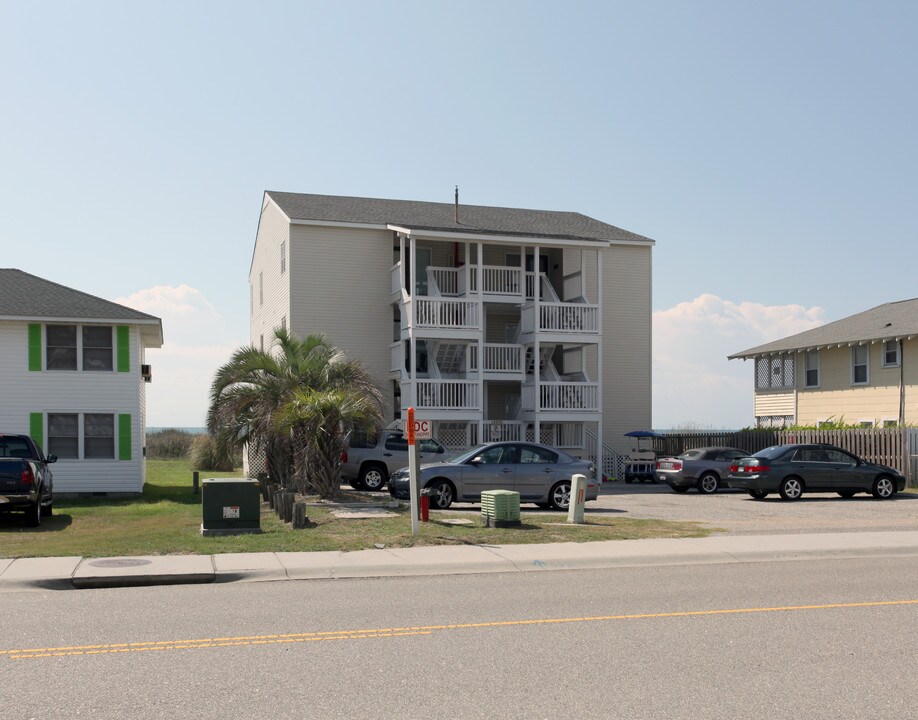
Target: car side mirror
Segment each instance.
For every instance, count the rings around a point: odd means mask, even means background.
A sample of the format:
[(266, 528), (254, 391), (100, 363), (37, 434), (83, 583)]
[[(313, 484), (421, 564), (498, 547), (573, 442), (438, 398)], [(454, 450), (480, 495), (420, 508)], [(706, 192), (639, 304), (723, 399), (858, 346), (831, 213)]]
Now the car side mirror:
[(55, 463), (58, 459), (57, 455), (53, 454), (51, 454), (46, 458), (46, 462), (50, 464)]
[(482, 464), (483, 460), (483, 456), (476, 456), (470, 460), (470, 464), (474, 465), (478, 466), (476, 465)]
[(436, 454), (444, 454), (445, 452), (445, 448), (441, 446), (437, 448)]

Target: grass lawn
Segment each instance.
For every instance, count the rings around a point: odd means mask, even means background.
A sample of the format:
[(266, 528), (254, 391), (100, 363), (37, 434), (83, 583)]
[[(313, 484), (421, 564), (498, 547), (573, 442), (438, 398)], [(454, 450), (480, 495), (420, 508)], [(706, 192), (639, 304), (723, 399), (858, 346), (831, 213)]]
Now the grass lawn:
[[(202, 538), (200, 496), (193, 494), (190, 464), (184, 460), (148, 460), (147, 481), (142, 497), (130, 499), (55, 499), (54, 516), (44, 519), (40, 528), (24, 528), (22, 514), (0, 514), (0, 554), (1, 558), (68, 556), (100, 557), (167, 554), (209, 554), (235, 552), (357, 550), (383, 545), (391, 547), (450, 544), (508, 544), (669, 537), (704, 537), (711, 532), (697, 523), (611, 518), (587, 515), (586, 525), (567, 525), (565, 513), (522, 513), (522, 527), (501, 529), (448, 525), (441, 520), (465, 517), (478, 521), (480, 513), (431, 513), (431, 523), (421, 523), (421, 533), (412, 537), (410, 515), (406, 507), (396, 510), (398, 517), (354, 520), (336, 518), (327, 507), (309, 507), (310, 527), (297, 531), (280, 522), (272, 510), (262, 505), (261, 534)], [(369, 497), (349, 490), (342, 499), (361, 500)], [(228, 477), (230, 473), (201, 473), (201, 477)]]

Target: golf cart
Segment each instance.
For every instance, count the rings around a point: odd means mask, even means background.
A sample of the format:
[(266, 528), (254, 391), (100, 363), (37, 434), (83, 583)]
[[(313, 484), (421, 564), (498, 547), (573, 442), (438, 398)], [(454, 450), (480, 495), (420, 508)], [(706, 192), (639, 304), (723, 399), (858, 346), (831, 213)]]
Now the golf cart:
[(632, 438), (632, 447), (624, 472), (624, 479), (626, 483), (639, 482), (648, 482), (657, 483), (654, 474), (656, 455), (653, 449), (653, 438), (663, 436), (653, 431), (641, 430), (625, 433), (625, 437)]

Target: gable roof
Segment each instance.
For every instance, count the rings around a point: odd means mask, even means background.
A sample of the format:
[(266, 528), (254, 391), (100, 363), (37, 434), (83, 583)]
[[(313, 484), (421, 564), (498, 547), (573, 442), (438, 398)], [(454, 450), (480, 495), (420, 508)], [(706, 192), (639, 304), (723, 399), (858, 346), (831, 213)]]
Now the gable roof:
[(783, 352), (810, 350), (833, 346), (851, 345), (909, 338), (918, 335), (918, 298), (902, 301), (887, 303), (863, 312), (827, 324), (822, 326), (728, 356), (728, 359), (746, 359)]
[(266, 191), (267, 195), (275, 202), (291, 221), (302, 221), (363, 224), (380, 226), (395, 225), (411, 229), (468, 234), (499, 235), (654, 244), (651, 239), (599, 221), (579, 213), (467, 205), (459, 204), (459, 223), (456, 222), (456, 211), (454, 203), (441, 203)]
[(0, 269), (0, 320), (34, 320), (47, 321), (51, 320), (75, 322), (84, 321), (133, 324), (153, 327), (144, 328), (144, 336), (147, 341), (147, 347), (160, 347), (162, 343), (162, 324), (159, 318), (127, 307), (38, 277), (17, 269)]

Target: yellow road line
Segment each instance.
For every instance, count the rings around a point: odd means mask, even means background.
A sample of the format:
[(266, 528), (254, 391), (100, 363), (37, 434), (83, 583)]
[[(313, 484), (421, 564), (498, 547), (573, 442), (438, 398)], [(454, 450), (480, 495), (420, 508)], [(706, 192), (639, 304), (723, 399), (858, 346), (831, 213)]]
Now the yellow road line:
[(730, 615), (840, 609), (918, 605), (918, 599), (881, 601), (705, 610), (576, 617), (528, 619), (404, 627), (244, 636), (90, 645), (83, 645), (42, 648), (0, 650), (0, 655), (16, 660), (20, 659), (189, 649), (364, 639), (428, 635), (439, 631), (595, 622)]

